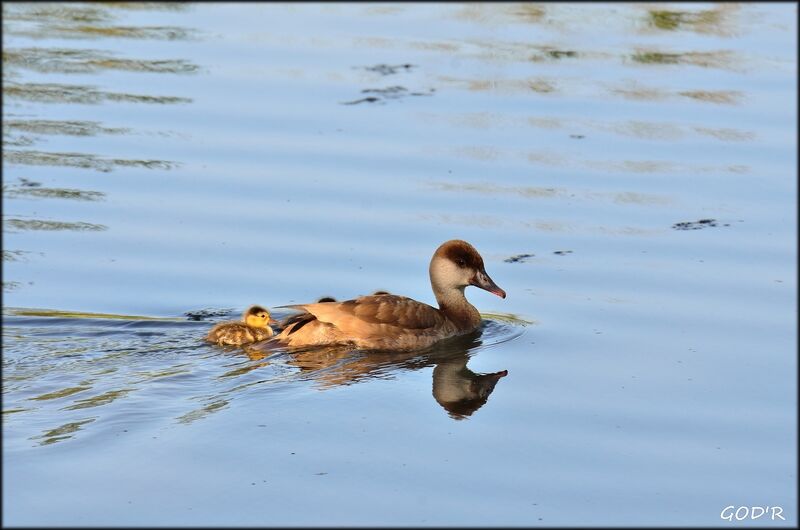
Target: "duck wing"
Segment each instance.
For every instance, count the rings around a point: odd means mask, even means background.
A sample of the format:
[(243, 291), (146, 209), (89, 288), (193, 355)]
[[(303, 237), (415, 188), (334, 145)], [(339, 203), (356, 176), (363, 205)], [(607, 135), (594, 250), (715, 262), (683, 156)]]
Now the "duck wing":
[(287, 306), (291, 308), (303, 310), (319, 321), (333, 326), (348, 337), (371, 338), (395, 334), (404, 330), (417, 333), (434, 330), (446, 324), (446, 319), (439, 311), (431, 306), (406, 297), (388, 294), (363, 296), (349, 301), (334, 303), (329, 302)]

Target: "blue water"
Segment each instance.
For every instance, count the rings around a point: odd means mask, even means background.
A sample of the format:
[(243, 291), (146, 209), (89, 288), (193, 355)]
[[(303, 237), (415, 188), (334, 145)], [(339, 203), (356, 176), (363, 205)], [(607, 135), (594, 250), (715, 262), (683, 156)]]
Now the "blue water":
[[(797, 524), (797, 7), (793, 4), (67, 4), (3, 3), (3, 522), (7, 525), (277, 525), (552, 526)], [(209, 346), (201, 340), (210, 327), (257, 302), (270, 308), (332, 296), (343, 300), (382, 289), (434, 304), (426, 269), (435, 247), (451, 238), (467, 239), (482, 253), (487, 270), (508, 298), (468, 288), (467, 297), (485, 315), (481, 333), (419, 353), (375, 354), (353, 351), (265, 351)], [(719, 515), (726, 506), (779, 506), (785, 518), (727, 522)]]

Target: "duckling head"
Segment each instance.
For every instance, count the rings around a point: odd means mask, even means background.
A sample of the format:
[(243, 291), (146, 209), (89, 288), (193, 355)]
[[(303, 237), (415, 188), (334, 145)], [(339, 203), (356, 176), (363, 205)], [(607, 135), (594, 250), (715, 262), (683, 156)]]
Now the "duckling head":
[(248, 308), (243, 315), (243, 319), (246, 325), (257, 328), (268, 328), (271, 321), (271, 317), (269, 311), (261, 306), (255, 305)]
[(495, 284), (486, 271), (482, 257), (472, 245), (462, 240), (451, 240), (442, 244), (435, 252), (429, 267), (430, 278), (435, 291), (462, 290), (467, 286), (473, 285), (503, 298), (507, 297), (505, 291)]

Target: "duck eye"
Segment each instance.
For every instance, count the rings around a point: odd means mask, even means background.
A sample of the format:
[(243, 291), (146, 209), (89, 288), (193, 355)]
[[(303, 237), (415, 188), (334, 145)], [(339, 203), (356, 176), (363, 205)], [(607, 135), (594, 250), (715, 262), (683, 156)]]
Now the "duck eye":
[(464, 259), (460, 258), (456, 260), (457, 265), (460, 267), (464, 267), (466, 264)]

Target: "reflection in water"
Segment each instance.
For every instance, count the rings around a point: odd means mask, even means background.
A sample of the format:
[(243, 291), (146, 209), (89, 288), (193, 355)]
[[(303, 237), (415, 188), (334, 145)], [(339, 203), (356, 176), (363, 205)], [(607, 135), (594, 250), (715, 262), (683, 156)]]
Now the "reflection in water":
[(3, 121), (3, 131), (4, 135), (10, 133), (10, 131), (21, 131), (35, 134), (54, 135), (85, 136), (95, 136), (101, 134), (127, 134), (131, 132), (129, 128), (110, 128), (102, 126), (99, 122), (89, 121), (69, 121), (55, 120), (33, 119), (25, 120), (14, 119)]
[(24, 261), (28, 258), (24, 257), (32, 252), (29, 251), (17, 250), (9, 250), (3, 249), (3, 261)]
[(107, 229), (106, 225), (81, 222), (52, 221), (37, 219), (25, 219), (12, 218), (3, 220), (4, 231), (13, 232), (5, 228), (9, 227), (18, 230), (63, 231), (103, 231)]
[(188, 4), (173, 2), (144, 2), (138, 3), (116, 2), (96, 2), (92, 4), (43, 3), (39, 4), (15, 3), (3, 3), (3, 20), (15, 22), (4, 26), (4, 31), (12, 35), (31, 38), (46, 39), (57, 37), (82, 39), (91, 38), (119, 38), (177, 40), (194, 38), (197, 32), (188, 28), (169, 26), (122, 26), (113, 24), (118, 18), (116, 10), (125, 10), (136, 9), (182, 11), (188, 8)]
[(436, 189), (443, 191), (476, 193), (481, 195), (498, 194), (510, 194), (532, 199), (537, 198), (557, 198), (571, 201), (576, 199), (601, 200), (610, 200), (616, 203), (627, 204), (667, 204), (671, 202), (671, 198), (661, 195), (627, 191), (623, 192), (590, 192), (561, 188), (526, 186), (509, 187), (488, 183), (479, 183), (463, 184), (443, 182), (431, 182), (427, 184)]
[[(211, 323), (187, 318), (145, 317), (43, 309), (3, 308), (4, 421), (13, 421), (13, 435), (44, 445), (74, 438), (86, 423), (86, 409), (96, 411), (91, 419), (97, 428), (105, 428), (110, 420), (124, 415), (131, 426), (148, 418), (160, 421), (166, 415), (178, 423), (193, 423), (232, 406), (240, 397), (287, 387), (312, 386), (319, 391), (378, 379), (391, 381), (406, 372), (432, 368), (432, 396), (453, 419), (465, 419), (485, 404), (505, 370), (481, 375), (467, 368), (469, 359), (489, 347), (519, 338), (528, 322), (512, 314), (485, 314), (481, 331), (441, 342), (433, 348), (412, 352), (353, 351), (347, 348), (289, 349), (268, 341), (242, 348), (212, 346), (202, 340)], [(145, 412), (138, 405), (143, 402), (155, 404)]]
[(47, 393), (31, 398), (31, 400), (44, 401), (46, 400), (57, 399), (88, 390), (93, 388), (89, 385), (84, 386), (70, 387)]
[(630, 56), (631, 60), (637, 63), (652, 65), (667, 65), (684, 64), (708, 68), (714, 68), (730, 70), (737, 70), (742, 68), (741, 56), (729, 51), (701, 52), (694, 52), (672, 53), (648, 50), (639, 50)]
[(648, 8), (646, 22), (649, 27), (667, 31), (680, 31), (684, 30), (707, 34), (713, 34), (721, 36), (733, 36), (736, 32), (731, 17), (741, 8), (737, 4), (728, 3), (724, 4), (718, 4), (709, 9), (703, 9), (695, 11), (683, 11), (661, 8)]
[(736, 105), (740, 103), (743, 97), (742, 93), (738, 91), (726, 90), (694, 90), (673, 92), (656, 87), (650, 87), (641, 85), (634, 81), (626, 83), (624, 86), (611, 88), (611, 92), (631, 100), (656, 101), (672, 98), (678, 96), (692, 99), (697, 101), (716, 104)]
[(385, 76), (398, 74), (400, 72), (407, 72), (417, 67), (417, 65), (407, 64), (392, 65), (382, 64), (378, 64), (373, 66), (363, 67), (364, 70), (380, 74), (380, 75)]
[(97, 104), (108, 101), (157, 104), (167, 104), (192, 103), (191, 98), (171, 96), (158, 96), (102, 91), (87, 85), (71, 85), (59, 83), (9, 83), (3, 84), (3, 95), (11, 99), (20, 99), (33, 102), (54, 103), (66, 103)]
[[(320, 389), (324, 389), (351, 384), (370, 379), (386, 379), (401, 371), (416, 370), (434, 366), (432, 395), (437, 402), (455, 419), (465, 419), (486, 403), (499, 379), (508, 374), (506, 370), (487, 374), (478, 374), (467, 368), (468, 358), (483, 347), (483, 333), (493, 337), (502, 327), (499, 323), (484, 320), (483, 330), (446, 340), (426, 350), (413, 352), (357, 351), (344, 347), (324, 347), (290, 350), (286, 353), (286, 364), (300, 369), (300, 378), (314, 381)], [(252, 360), (261, 360), (277, 347), (275, 342), (266, 341), (245, 349)]]
[(218, 400), (205, 405), (199, 409), (191, 411), (177, 418), (177, 422), (185, 424), (189, 424), (197, 420), (202, 419), (215, 412), (226, 408), (229, 403), (227, 400)]
[(437, 81), (441, 83), (471, 91), (484, 92), (499, 92), (504, 93), (521, 92), (525, 93), (530, 92), (534, 92), (544, 94), (550, 94), (556, 92), (558, 88), (555, 80), (541, 77), (536, 77), (521, 79), (506, 79), (498, 78), (489, 80), (485, 79), (473, 79), (457, 78), (450, 76), (438, 76)]
[(98, 50), (78, 49), (19, 48), (3, 50), (3, 64), (7, 67), (17, 67), (45, 73), (53, 72), (60, 73), (93, 73), (105, 70), (118, 70), (138, 72), (171, 73), (194, 73), (199, 67), (185, 60), (157, 60), (123, 59), (114, 57), (111, 53)]
[(31, 197), (38, 198), (54, 198), (87, 201), (98, 201), (104, 199), (105, 193), (94, 191), (60, 188), (50, 188), (42, 187), (41, 183), (20, 178), (20, 184), (3, 184), (2, 189), (3, 198)]
[(544, 21), (548, 6), (546, 3), (529, 3), (498, 3), (493, 5), (482, 3), (473, 3), (465, 5), (452, 15), (453, 18), (485, 24), (526, 23), (540, 23)]
[[(457, 114), (425, 112), (418, 115), (426, 121), (443, 121), (454, 127), (486, 130), (496, 128), (523, 127), (528, 126), (546, 130), (581, 130), (590, 129), (628, 137), (657, 141), (673, 142), (694, 134), (727, 142), (737, 142), (754, 140), (756, 136), (753, 131), (724, 127), (718, 128), (705, 126), (687, 125), (675, 122), (661, 121), (628, 120), (615, 122), (573, 118), (569, 120), (538, 116), (522, 116), (484, 112), (462, 112)], [(720, 100), (732, 94), (714, 92), (710, 97)], [(684, 94), (698, 95), (686, 91)]]
[[(81, 47), (80, 39), (91, 39), (95, 44), (105, 38), (115, 39), (126, 38), (177, 40), (196, 36), (191, 29), (168, 26), (135, 27), (118, 24), (128, 10), (158, 10), (185, 11), (186, 4), (132, 3), (53, 4), (39, 3), (2, 3), (3, 29), (14, 40), (68, 37), (76, 40), (76, 46), (36, 46), (29, 43), (8, 47), (4, 38), (3, 59), (3, 161), (5, 174), (19, 170), (19, 166), (48, 166), (105, 172), (129, 168), (143, 168), (160, 172), (178, 167), (178, 162), (146, 158), (138, 154), (129, 158), (109, 157), (98, 153), (72, 152), (66, 149), (48, 151), (28, 149), (33, 145), (44, 141), (40, 135), (90, 136), (135, 134), (131, 129), (106, 127), (101, 121), (89, 119), (69, 120), (48, 119), (47, 111), (30, 104), (93, 104), (131, 103), (168, 105), (191, 103), (191, 98), (175, 95), (130, 94), (123, 85), (122, 90), (99, 88), (90, 84), (64, 83), (64, 75), (78, 74), (94, 76), (107, 86), (108, 73), (114, 71), (167, 75), (197, 73), (200, 67), (190, 61), (179, 58), (124, 57), (98, 46)], [(3, 199), (66, 199), (89, 202), (103, 200), (106, 193), (63, 186), (42, 187), (40, 183), (27, 181), (18, 175), (20, 185), (3, 185)], [(7, 233), (30, 231), (61, 231), (94, 232), (106, 230), (107, 226), (99, 223), (71, 222), (40, 219), (47, 216), (36, 212), (18, 212), (13, 218), (3, 218), (3, 231)], [(2, 288), (7, 291), (17, 289), (23, 283), (16, 281), (5, 281)], [(24, 114), (16, 113), (9, 119), (8, 107), (25, 109)], [(47, 79), (29, 79), (30, 72), (41, 74)], [(18, 256), (4, 253), (4, 261), (10, 261)]]
[(37, 165), (71, 167), (90, 169), (102, 172), (110, 172), (116, 167), (138, 167), (148, 169), (170, 170), (176, 167), (178, 163), (162, 160), (141, 160), (110, 158), (102, 158), (92, 154), (80, 153), (66, 153), (46, 152), (30, 150), (5, 150), (4, 155), (4, 161), (10, 164), (27, 165)]
[(453, 418), (458, 420), (466, 418), (485, 404), (500, 378), (504, 377), (508, 374), (507, 370), (486, 374), (477, 374), (466, 367), (468, 357), (464, 356), (454, 359), (448, 359), (437, 364), (433, 372), (433, 395), (436, 400), (449, 414)]
[(94, 422), (97, 418), (89, 418), (78, 421), (70, 422), (53, 429), (48, 430), (41, 435), (32, 438), (41, 440), (39, 445), (47, 445), (72, 438), (75, 433), (80, 430), (85, 425)]

